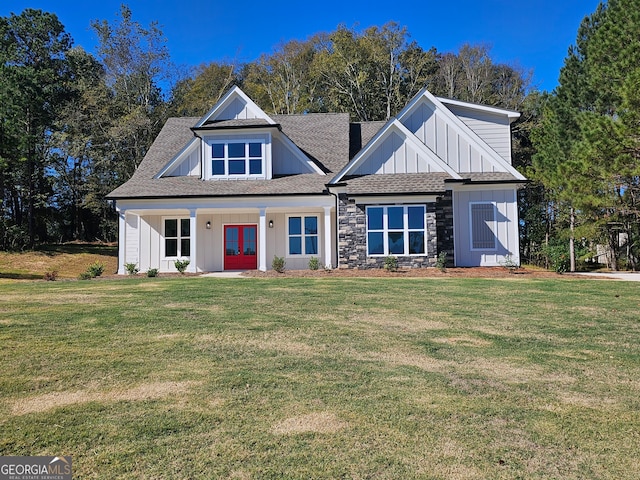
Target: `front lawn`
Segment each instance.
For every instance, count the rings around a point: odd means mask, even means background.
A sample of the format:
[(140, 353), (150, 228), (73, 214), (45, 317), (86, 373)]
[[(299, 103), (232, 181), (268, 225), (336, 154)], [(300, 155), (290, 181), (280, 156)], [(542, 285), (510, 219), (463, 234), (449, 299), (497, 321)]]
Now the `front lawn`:
[(0, 282), (0, 455), (73, 455), (74, 478), (221, 478), (530, 479), (639, 478), (640, 457), (640, 289), (633, 283), (575, 279), (535, 279), (516, 276), (508, 279), (421, 279), (293, 278), (259, 279), (173, 278), (134, 278), (80, 282)]

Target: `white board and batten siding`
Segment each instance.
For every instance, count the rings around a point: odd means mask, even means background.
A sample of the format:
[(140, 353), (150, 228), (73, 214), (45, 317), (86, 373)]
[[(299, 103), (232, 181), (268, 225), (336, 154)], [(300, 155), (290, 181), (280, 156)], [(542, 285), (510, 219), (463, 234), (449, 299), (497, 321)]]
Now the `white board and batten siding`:
[(422, 173), (441, 172), (442, 168), (436, 166), (420, 152), (416, 149), (399, 134), (395, 132), (392, 132), (385, 137), (375, 150), (368, 155), (365, 161), (354, 170), (353, 174), (358, 175), (381, 174)]
[(450, 119), (426, 103), (421, 103), (410, 116), (403, 121), (404, 125), (421, 141), (434, 152), (454, 170), (458, 172), (471, 172), (486, 173), (506, 170), (503, 166), (488, 158), (487, 154), (477, 147), (464, 135), (460, 133), (460, 127), (451, 123)]
[(253, 110), (249, 108), (245, 101), (239, 98), (234, 98), (224, 109), (216, 115), (216, 119), (220, 120), (241, 119), (252, 119), (259, 118), (257, 114)]
[(139, 220), (139, 216), (134, 214), (126, 214), (125, 245), (125, 259), (123, 260), (123, 264), (130, 263), (134, 263), (138, 264), (139, 260), (139, 247), (140, 241)]
[[(479, 266), (501, 266), (509, 259), (519, 264), (518, 214), (516, 189), (504, 189), (502, 190), (466, 190), (454, 192), (454, 204), (455, 258), (456, 266), (464, 267)], [(473, 248), (472, 235), (472, 208), (474, 204), (494, 204), (494, 221), (486, 222), (495, 240), (493, 248)]]
[(455, 105), (446, 105), (450, 110), (472, 130), (505, 160), (511, 163), (511, 131), (509, 118), (505, 115), (494, 114), (467, 108)]
[(200, 155), (200, 148), (195, 148), (190, 153), (186, 154), (182, 160), (171, 170), (165, 176), (201, 176)]

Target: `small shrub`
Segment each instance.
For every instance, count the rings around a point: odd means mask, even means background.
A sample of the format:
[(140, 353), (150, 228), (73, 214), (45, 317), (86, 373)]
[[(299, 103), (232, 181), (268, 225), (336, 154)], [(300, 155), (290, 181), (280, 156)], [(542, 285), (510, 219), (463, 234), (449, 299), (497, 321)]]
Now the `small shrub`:
[(277, 272), (282, 274), (285, 270), (286, 266), (286, 262), (284, 258), (285, 257), (279, 257), (274, 255), (274, 257), (272, 261), (272, 269)]
[(94, 278), (89, 271), (85, 271), (85, 272), (80, 273), (78, 277), (79, 280), (89, 280), (93, 278)]
[(136, 263), (125, 263), (124, 265), (126, 270), (129, 275), (136, 275), (139, 271), (139, 270)]
[(384, 264), (384, 268), (390, 272), (394, 272), (398, 270), (398, 262), (397, 257), (393, 256), (387, 256), (385, 259)]
[(55, 271), (49, 271), (45, 272), (44, 276), (44, 280), (49, 281), (56, 281), (58, 276), (58, 271), (57, 271), (53, 270)]
[(519, 265), (512, 259), (510, 255), (508, 255), (507, 257), (506, 255), (504, 262), (501, 263), (501, 265), (512, 273), (519, 269)]
[(318, 270), (320, 265), (319, 263), (319, 259), (316, 257), (311, 257), (309, 261), (309, 265), (308, 265), (310, 270)]
[(105, 267), (103, 263), (96, 261), (87, 268), (87, 272), (92, 278), (100, 276), (104, 271)]
[(159, 273), (158, 269), (156, 268), (152, 268), (147, 270), (147, 277), (157, 277)]
[(438, 255), (435, 266), (442, 272), (446, 272), (447, 260), (447, 254), (444, 250), (438, 254)]
[(176, 260), (174, 263), (176, 269), (182, 274), (184, 274), (190, 262), (189, 260)]

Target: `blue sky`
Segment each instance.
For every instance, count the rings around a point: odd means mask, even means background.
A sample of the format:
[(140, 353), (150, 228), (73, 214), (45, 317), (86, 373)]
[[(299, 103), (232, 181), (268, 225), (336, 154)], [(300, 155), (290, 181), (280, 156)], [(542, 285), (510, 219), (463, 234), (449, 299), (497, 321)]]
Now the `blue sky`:
[[(186, 0), (129, 0), (128, 4), (133, 12), (134, 19), (145, 25), (154, 20), (158, 21), (167, 38), (172, 60), (179, 65), (191, 66), (219, 60), (253, 61), (262, 53), (271, 53), (278, 44), (294, 39), (303, 40), (319, 31), (332, 31), (340, 24), (360, 29), (393, 21), (407, 27), (412, 38), (425, 50), (433, 46), (440, 52), (456, 51), (465, 42), (490, 44), (494, 61), (518, 65), (534, 71), (534, 83), (540, 90), (552, 90), (557, 84), (558, 75), (569, 46), (575, 42), (577, 29), (582, 19), (596, 10), (599, 0), (479, 0), (437, 1), (429, 0), (400, 2), (372, 0), (324, 0), (317, 2), (297, 2), (289, 0), (254, 1)], [(34, 8), (56, 13), (76, 43), (92, 53), (97, 41), (89, 26), (93, 19), (113, 21), (123, 1), (105, 0), (2, 0), (0, 4), (0, 16), (7, 16), (12, 12), (18, 14), (26, 8)]]

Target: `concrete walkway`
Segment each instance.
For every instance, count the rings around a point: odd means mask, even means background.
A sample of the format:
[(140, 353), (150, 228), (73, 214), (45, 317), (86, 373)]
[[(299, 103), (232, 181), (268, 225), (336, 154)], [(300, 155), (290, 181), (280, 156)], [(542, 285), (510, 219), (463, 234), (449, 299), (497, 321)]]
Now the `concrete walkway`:
[(631, 281), (640, 282), (640, 273), (636, 272), (576, 272), (570, 274), (573, 275), (581, 276), (611, 280)]
[(243, 271), (225, 271), (221, 272), (213, 272), (200, 275), (203, 277), (226, 278), (249, 278), (242, 275)]

